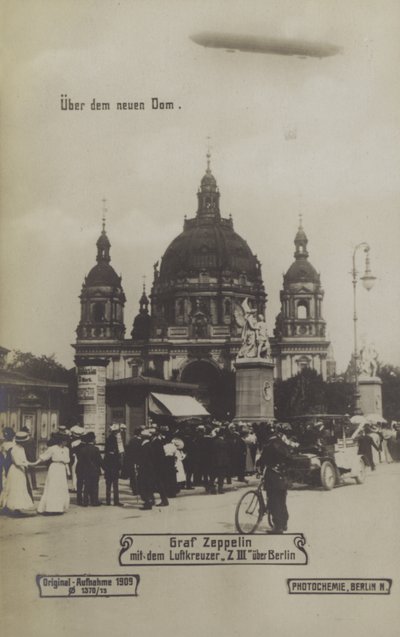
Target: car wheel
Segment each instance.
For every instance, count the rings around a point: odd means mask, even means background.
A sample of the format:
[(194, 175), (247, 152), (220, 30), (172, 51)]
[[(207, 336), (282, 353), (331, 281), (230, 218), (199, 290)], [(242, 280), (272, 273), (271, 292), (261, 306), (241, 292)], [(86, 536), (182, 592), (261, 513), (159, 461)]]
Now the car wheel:
[(331, 462), (327, 460), (322, 463), (321, 468), (321, 484), (325, 490), (332, 490), (336, 483), (336, 471), (334, 466)]
[(365, 482), (366, 474), (366, 466), (364, 461), (361, 457), (359, 460), (358, 474), (355, 476), (355, 480), (357, 484), (362, 484)]

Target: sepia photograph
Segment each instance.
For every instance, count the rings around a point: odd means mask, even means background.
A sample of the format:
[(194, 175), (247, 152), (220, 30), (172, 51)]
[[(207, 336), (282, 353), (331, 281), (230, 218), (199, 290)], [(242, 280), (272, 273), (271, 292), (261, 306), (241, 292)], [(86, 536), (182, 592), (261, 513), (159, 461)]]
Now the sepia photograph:
[(400, 464), (400, 292), (398, 282), (400, 267), (400, 83), (399, 3), (395, 0), (168, 0), (3, 0), (2, 11), (0, 261), (0, 618), (7, 635), (71, 635), (79, 625), (88, 637), (139, 635), (257, 635), (267, 630), (276, 635), (397, 635), (400, 616), (398, 540)]

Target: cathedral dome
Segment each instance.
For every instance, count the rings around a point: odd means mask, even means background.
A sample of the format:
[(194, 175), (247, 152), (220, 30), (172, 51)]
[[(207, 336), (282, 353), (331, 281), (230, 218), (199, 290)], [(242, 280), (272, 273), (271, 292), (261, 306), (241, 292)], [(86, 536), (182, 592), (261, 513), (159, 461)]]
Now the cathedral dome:
[(205, 271), (212, 277), (224, 271), (236, 275), (245, 274), (253, 280), (259, 276), (259, 262), (253, 254), (246, 241), (234, 231), (232, 218), (222, 219), (219, 208), (219, 201), (220, 195), (215, 178), (210, 169), (210, 155), (207, 154), (207, 170), (201, 181), (201, 185), (197, 194), (198, 200), (198, 209), (195, 219), (185, 219), (183, 232), (172, 241), (165, 252), (161, 262), (159, 283), (189, 277), (194, 277)]
[(261, 273), (261, 264), (244, 239), (234, 231), (232, 218), (222, 218), (219, 206), (220, 193), (215, 178), (210, 169), (210, 157), (208, 153), (206, 170), (197, 193), (198, 205), (196, 216), (189, 219), (185, 218), (183, 230), (167, 247), (158, 270), (158, 261), (154, 267), (154, 280), (151, 293), (151, 310), (153, 334), (175, 333), (190, 338), (212, 338), (239, 337), (241, 329), (236, 319), (236, 309), (246, 297), (259, 314), (264, 311), (266, 296)]
[(257, 276), (257, 259), (253, 254), (246, 241), (234, 231), (231, 219), (214, 218), (202, 221), (197, 218), (186, 222), (183, 232), (173, 240), (167, 249), (163, 257), (160, 270), (160, 283), (165, 279), (177, 279), (187, 276), (192, 277), (197, 275), (205, 269), (210, 274), (215, 274), (219, 271), (229, 271), (233, 274), (246, 273), (251, 279)]

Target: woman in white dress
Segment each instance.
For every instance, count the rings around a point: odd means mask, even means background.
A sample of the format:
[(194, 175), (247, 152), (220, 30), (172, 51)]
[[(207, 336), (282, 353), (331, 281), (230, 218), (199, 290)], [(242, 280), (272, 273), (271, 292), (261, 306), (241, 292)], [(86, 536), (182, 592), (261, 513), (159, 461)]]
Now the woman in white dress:
[(50, 460), (50, 464), (46, 478), (44, 489), (37, 511), (40, 513), (45, 513), (62, 514), (68, 510), (70, 500), (67, 479), (67, 473), (69, 470), (70, 457), (69, 450), (66, 446), (67, 442), (67, 437), (62, 434), (55, 434), (53, 438), (54, 444), (41, 454), (36, 464)]
[(183, 460), (185, 459), (186, 455), (184, 451), (184, 444), (183, 440), (175, 436), (172, 441), (175, 447), (175, 458), (176, 480), (180, 489), (186, 481), (186, 474), (184, 469)]
[(29, 439), (28, 433), (24, 432), (17, 432), (15, 436), (15, 444), (11, 449), (10, 454), (12, 463), (8, 471), (5, 488), (1, 495), (0, 507), (11, 513), (16, 513), (22, 515), (34, 515), (36, 512), (33, 501), (28, 490), (27, 483), (26, 468), (32, 464), (27, 461), (23, 443)]

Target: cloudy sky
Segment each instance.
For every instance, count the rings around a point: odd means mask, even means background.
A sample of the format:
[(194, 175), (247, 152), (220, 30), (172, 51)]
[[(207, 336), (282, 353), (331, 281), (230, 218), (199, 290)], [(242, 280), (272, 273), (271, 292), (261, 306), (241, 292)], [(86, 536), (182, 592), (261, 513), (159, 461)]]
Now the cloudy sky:
[[(353, 247), (361, 241), (370, 242), (373, 273), (378, 277), (372, 292), (359, 291), (360, 334), (374, 341), (383, 361), (400, 365), (399, 327), (400, 299), (398, 276), (400, 269), (399, 173), (400, 159), (400, 41), (398, 35), (400, 5), (397, 1), (355, 0), (204, 1), (16, 0), (4, 2), (3, 85), (1, 138), (0, 345), (41, 354), (55, 353), (60, 363), (73, 365), (72, 343), (79, 318), (79, 294), (83, 279), (95, 262), (95, 244), (101, 228), (102, 198), (108, 199), (107, 228), (112, 245), (112, 264), (122, 276), (126, 297), (125, 322), (128, 334), (137, 310), (143, 274), (150, 284), (154, 263), (181, 229), (184, 215), (193, 216), (196, 209), (196, 191), (205, 169), (206, 137), (211, 137), (213, 171), (220, 187), (222, 214), (233, 216), (235, 228), (261, 260), (268, 296), (267, 321), (272, 332), (283, 274), (293, 259), (293, 240), (301, 212), (308, 237), (311, 263), (320, 271), (325, 294), (324, 313), (340, 370), (346, 366), (352, 349), (352, 289), (350, 272)], [(322, 58), (204, 48), (190, 38), (195, 34), (208, 32), (239, 35), (285, 42), (316, 42), (342, 48), (341, 53)], [(87, 105), (82, 111), (63, 111), (60, 107), (60, 94)], [(118, 101), (145, 101), (145, 111), (116, 111)], [(151, 97), (174, 102), (175, 110), (151, 110)], [(110, 103), (110, 111), (91, 111), (91, 100)], [(364, 256), (360, 251), (358, 261), (361, 270)]]

